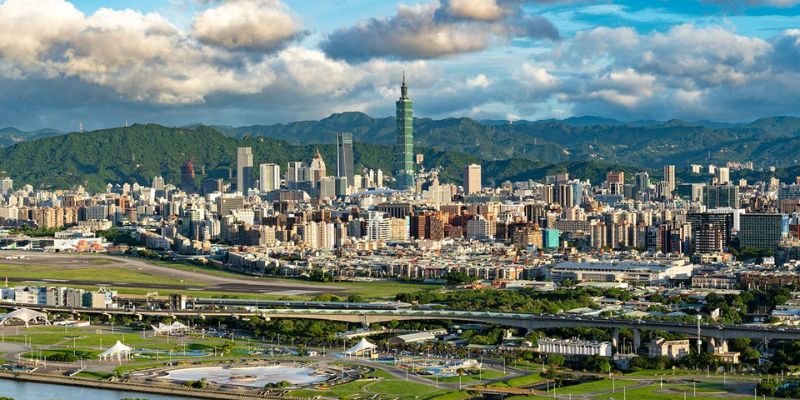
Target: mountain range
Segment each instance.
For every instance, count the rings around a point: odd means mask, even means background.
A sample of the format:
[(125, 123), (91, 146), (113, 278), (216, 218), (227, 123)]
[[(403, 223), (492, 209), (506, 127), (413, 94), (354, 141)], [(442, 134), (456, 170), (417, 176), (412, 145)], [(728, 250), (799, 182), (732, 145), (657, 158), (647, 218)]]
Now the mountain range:
[[(748, 124), (731, 124), (703, 121), (694, 123), (679, 120), (623, 122), (595, 117), (576, 117), (563, 120), (524, 121), (477, 121), (466, 118), (436, 120), (421, 118), (415, 120), (415, 149), (424, 154), (426, 168), (442, 167), (442, 180), (460, 183), (462, 167), (470, 163), (482, 163), (484, 180), (496, 184), (506, 180), (539, 179), (546, 175), (564, 170), (599, 183), (607, 170), (620, 169), (630, 173), (647, 169), (658, 179), (663, 164), (675, 164), (682, 168), (690, 163), (723, 164), (728, 161), (754, 161), (757, 171), (738, 173), (733, 176), (759, 180), (773, 175), (792, 180), (800, 173), (794, 151), (800, 144), (800, 118), (788, 117), (764, 118)], [(7, 147), (0, 149), (0, 168), (20, 183), (30, 183), (40, 187), (63, 188), (82, 183), (95, 191), (109, 182), (148, 182), (157, 174), (170, 181), (178, 182), (180, 164), (193, 159), (199, 179), (207, 177), (228, 177), (235, 164), (236, 146), (252, 146), (256, 163), (273, 162), (284, 167), (290, 161), (311, 159), (318, 149), (328, 162), (330, 172), (335, 169), (335, 132), (350, 132), (354, 135), (356, 168), (380, 168), (390, 173), (392, 167), (395, 118), (374, 118), (362, 113), (351, 112), (332, 115), (322, 120), (241, 127), (195, 125), (177, 128), (151, 124), (66, 134), (53, 130), (26, 132), (12, 128), (0, 129), (0, 143)], [(760, 171), (767, 165), (779, 166), (775, 174)], [(701, 181), (706, 177), (687, 177)]]

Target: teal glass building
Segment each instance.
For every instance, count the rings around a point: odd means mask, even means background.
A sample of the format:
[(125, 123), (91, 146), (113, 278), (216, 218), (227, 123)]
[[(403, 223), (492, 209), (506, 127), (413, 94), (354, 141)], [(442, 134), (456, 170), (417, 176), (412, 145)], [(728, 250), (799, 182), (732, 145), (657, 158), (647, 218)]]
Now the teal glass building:
[(401, 89), (401, 97), (396, 103), (396, 136), (395, 159), (395, 166), (396, 188), (402, 190), (415, 190), (414, 173), (413, 127), (413, 107), (412, 102), (408, 96), (408, 90), (404, 74)]

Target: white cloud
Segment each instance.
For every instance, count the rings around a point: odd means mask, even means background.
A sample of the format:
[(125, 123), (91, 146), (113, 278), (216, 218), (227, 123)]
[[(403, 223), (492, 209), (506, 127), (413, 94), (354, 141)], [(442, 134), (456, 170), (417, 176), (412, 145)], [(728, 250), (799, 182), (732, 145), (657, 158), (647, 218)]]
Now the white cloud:
[(230, 0), (216, 7), (208, 9), (198, 15), (193, 23), (193, 35), (202, 42), (229, 49), (267, 52), (276, 50), (303, 35), (301, 23), (289, 10), (284, 4), (277, 0)]
[(24, 65), (34, 63), (40, 57), (49, 52), (55, 43), (68, 39), (76, 33), (76, 28), (82, 24), (84, 15), (71, 4), (61, 0), (8, 0), (0, 4), (0, 57), (12, 59)]
[(498, 5), (496, 0), (447, 0), (444, 5), (447, 13), (452, 16), (457, 18), (470, 19), (482, 21), (496, 21), (501, 19), (504, 14), (504, 10)]
[[(330, 56), (339, 59), (354, 61), (362, 61), (377, 58), (416, 59), (428, 59), (485, 50), (495, 43), (503, 43), (514, 37), (557, 39), (558, 30), (545, 18), (522, 15), (518, 8), (499, 9), (498, 3), (487, 0), (450, 0), (443, 4), (436, 2), (412, 6), (400, 5), (395, 16), (387, 18), (371, 18), (360, 22), (353, 27), (337, 30), (327, 36), (320, 47)], [(495, 15), (495, 6), (502, 15)]]

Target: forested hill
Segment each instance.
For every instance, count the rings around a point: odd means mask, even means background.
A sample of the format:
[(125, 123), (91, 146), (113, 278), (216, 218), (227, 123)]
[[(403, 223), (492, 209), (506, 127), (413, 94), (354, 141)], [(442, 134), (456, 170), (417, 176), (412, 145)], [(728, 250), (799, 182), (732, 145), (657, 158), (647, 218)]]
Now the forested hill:
[[(236, 147), (249, 145), (253, 148), (255, 164), (270, 162), (280, 164), (283, 171), (289, 161), (301, 160), (309, 162), (318, 148), (327, 162), (330, 173), (335, 172), (335, 148), (334, 144), (316, 145), (293, 145), (281, 140), (261, 137), (239, 139), (227, 136), (210, 127), (180, 128), (138, 124), (128, 127), (69, 134), (23, 142), (1, 150), (0, 169), (15, 179), (17, 186), (28, 183), (38, 188), (67, 188), (81, 183), (91, 190), (102, 190), (106, 183), (136, 182), (149, 184), (153, 176), (162, 174), (168, 182), (178, 183), (180, 176), (180, 166), (188, 160), (193, 160), (198, 182), (207, 177), (228, 177), (230, 168), (235, 168)], [(425, 167), (444, 166), (442, 180), (459, 183), (463, 167), (470, 163), (483, 163), (485, 181), (498, 184), (505, 180), (541, 179), (544, 175), (566, 170), (599, 182), (607, 170), (618, 167), (601, 162), (568, 162), (553, 164), (527, 159), (485, 160), (464, 153), (417, 148), (425, 154)], [(357, 143), (354, 150), (356, 168), (379, 168), (391, 172), (392, 146)]]
[[(729, 161), (753, 161), (758, 167), (771, 165), (784, 166), (795, 165), (797, 157), (794, 150), (800, 143), (800, 117), (773, 117), (761, 119), (749, 124), (730, 124), (707, 121), (693, 123), (679, 120), (623, 122), (595, 117), (576, 117), (563, 120), (522, 121), (477, 121), (467, 118), (455, 118), (440, 120), (421, 118), (415, 119), (415, 146), (472, 154), (488, 160), (520, 158), (551, 163), (590, 160), (658, 168), (665, 164), (687, 165), (691, 163), (712, 163), (723, 164)], [(215, 128), (232, 137), (268, 137), (285, 140), (292, 144), (334, 143), (336, 132), (352, 132), (356, 142), (389, 145), (394, 141), (395, 118), (374, 118), (362, 113), (350, 112), (332, 115), (319, 121), (307, 121), (284, 124), (235, 127), (216, 126)]]

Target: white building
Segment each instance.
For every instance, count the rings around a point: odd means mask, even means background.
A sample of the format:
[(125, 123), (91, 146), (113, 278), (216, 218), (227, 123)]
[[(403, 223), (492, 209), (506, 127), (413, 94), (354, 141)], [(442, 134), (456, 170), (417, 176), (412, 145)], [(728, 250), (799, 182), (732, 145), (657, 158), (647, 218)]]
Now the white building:
[(651, 285), (661, 285), (672, 279), (690, 279), (695, 266), (682, 260), (668, 263), (622, 261), (620, 262), (595, 261), (585, 262), (562, 262), (551, 267), (549, 271), (550, 279), (556, 282), (561, 282), (567, 279), (576, 282), (618, 282), (635, 283)]
[(280, 166), (276, 164), (269, 163), (265, 164), (260, 164), (259, 168), (260, 172), (259, 183), (259, 190), (263, 193), (280, 189)]
[(611, 342), (607, 342), (589, 341), (577, 339), (563, 339), (543, 338), (538, 340), (538, 352), (545, 354), (557, 354), (571, 356), (591, 356), (596, 355), (608, 357), (612, 357), (612, 346)]

